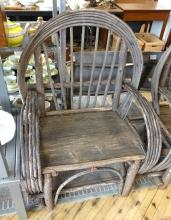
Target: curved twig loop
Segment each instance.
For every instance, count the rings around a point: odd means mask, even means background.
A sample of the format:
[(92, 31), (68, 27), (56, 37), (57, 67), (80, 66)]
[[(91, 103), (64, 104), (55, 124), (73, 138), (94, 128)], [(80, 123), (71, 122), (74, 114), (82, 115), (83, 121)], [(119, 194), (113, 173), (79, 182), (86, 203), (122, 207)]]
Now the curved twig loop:
[(85, 175), (96, 172), (112, 172), (112, 173), (117, 175), (119, 177), (120, 181), (120, 193), (122, 193), (123, 185), (123, 181), (124, 183), (122, 175), (116, 170), (112, 168), (94, 168), (94, 169), (83, 171), (74, 175), (70, 177), (61, 184), (57, 190), (54, 201), (54, 204), (56, 204), (60, 193), (63, 188), (69, 183), (78, 178)]
[(162, 140), (161, 135), (160, 126), (157, 114), (155, 112), (152, 107), (143, 96), (139, 94), (136, 89), (131, 86), (126, 84), (125, 86), (124, 84), (124, 89), (125, 89), (131, 93), (137, 101), (141, 110), (145, 123), (147, 134), (147, 139), (148, 143), (146, 155), (145, 159), (142, 164), (139, 171), (140, 174), (147, 172), (155, 166), (158, 161), (159, 160), (162, 146)]

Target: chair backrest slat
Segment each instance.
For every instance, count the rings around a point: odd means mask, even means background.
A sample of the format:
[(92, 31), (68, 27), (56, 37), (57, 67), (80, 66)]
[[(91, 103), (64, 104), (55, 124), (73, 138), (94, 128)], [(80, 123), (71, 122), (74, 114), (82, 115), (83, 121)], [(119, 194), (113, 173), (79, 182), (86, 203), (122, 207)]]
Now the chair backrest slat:
[(96, 61), (96, 55), (98, 47), (99, 35), (99, 27), (97, 27), (96, 30), (95, 45), (93, 57), (93, 62), (91, 72), (90, 81), (88, 89), (88, 94), (86, 106), (87, 107), (89, 106), (90, 98), (91, 86), (92, 86), (94, 74)]
[(53, 80), (51, 74), (51, 72), (48, 60), (48, 54), (47, 49), (45, 43), (41, 44), (43, 45), (43, 47), (45, 58), (46, 66), (48, 75), (48, 79), (50, 84), (51, 89), (54, 103), (55, 105), (55, 109), (57, 110), (61, 109), (59, 107), (58, 101), (57, 103), (57, 98), (54, 86)]
[(104, 58), (103, 64), (100, 72), (97, 86), (95, 94), (95, 96), (93, 105), (95, 108), (96, 104), (97, 98), (99, 91), (99, 89), (103, 73), (103, 72), (105, 68), (107, 57), (109, 49), (109, 46), (111, 37), (111, 33), (109, 30), (108, 33), (106, 47)]
[(113, 73), (116, 61), (117, 52), (115, 51), (118, 51), (120, 44), (120, 38), (118, 38), (118, 41), (117, 39), (115, 50), (113, 54), (113, 57), (110, 70), (107, 82), (105, 89), (105, 91), (102, 102), (102, 106), (105, 106), (106, 97), (108, 93), (109, 88), (112, 76), (112, 72)]
[(63, 83), (65, 82), (63, 82), (65, 71), (65, 69), (63, 69), (62, 60), (61, 48), (59, 42), (59, 38), (58, 34), (55, 34), (54, 36), (56, 47), (57, 45), (57, 53), (59, 65), (59, 73), (60, 79), (61, 89), (61, 93), (64, 105), (64, 109), (67, 109), (66, 98), (66, 91), (65, 91)]
[(117, 82), (115, 86), (115, 90), (113, 98), (113, 110), (117, 110), (119, 104), (120, 96), (122, 88), (122, 84), (124, 72), (124, 68), (126, 63), (127, 49), (125, 42), (122, 41), (121, 44), (121, 49), (119, 53), (119, 60), (118, 69), (116, 77), (116, 82)]
[(81, 40), (81, 51), (80, 66), (80, 84), (79, 99), (79, 108), (81, 108), (82, 91), (83, 74), (83, 59), (84, 53), (83, 55), (84, 51), (85, 37), (85, 26), (82, 27)]
[(41, 49), (40, 45), (37, 49), (36, 51), (35, 49), (34, 56), (35, 64), (36, 80), (36, 87), (38, 94), (38, 102), (41, 116), (42, 115), (46, 114), (45, 113), (45, 104), (44, 106), (45, 98), (44, 93), (43, 76), (42, 62), (41, 57)]
[(71, 26), (70, 31), (70, 52), (71, 66), (71, 108), (73, 108), (73, 85), (74, 81), (73, 76), (74, 73), (72, 72), (74, 71), (73, 68), (74, 62), (73, 47), (73, 29)]

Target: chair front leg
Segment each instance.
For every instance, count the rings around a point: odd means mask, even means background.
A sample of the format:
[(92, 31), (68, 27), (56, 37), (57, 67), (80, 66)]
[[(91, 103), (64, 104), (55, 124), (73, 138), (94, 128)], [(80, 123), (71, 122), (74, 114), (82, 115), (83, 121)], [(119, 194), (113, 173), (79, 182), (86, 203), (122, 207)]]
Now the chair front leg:
[(54, 205), (53, 204), (52, 188), (52, 175), (50, 174), (45, 174), (44, 177), (44, 195), (45, 203), (49, 211), (50, 211), (52, 210)]
[(128, 195), (131, 190), (133, 183), (135, 179), (136, 175), (137, 174), (140, 167), (140, 161), (138, 160), (139, 161), (132, 162), (132, 163), (128, 169), (125, 181), (123, 190), (122, 195), (124, 196)]

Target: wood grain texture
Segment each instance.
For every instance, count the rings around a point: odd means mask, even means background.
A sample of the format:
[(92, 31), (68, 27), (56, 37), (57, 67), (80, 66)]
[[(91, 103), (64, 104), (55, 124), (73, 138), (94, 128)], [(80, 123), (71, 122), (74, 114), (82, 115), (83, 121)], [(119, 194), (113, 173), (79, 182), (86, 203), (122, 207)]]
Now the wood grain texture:
[(120, 3), (116, 4), (123, 10), (132, 11), (154, 11), (152, 10), (165, 11), (163, 10), (169, 11), (169, 7), (160, 3), (156, 2), (152, 2), (146, 1), (147, 2), (139, 3)]
[(56, 116), (47, 117), (42, 119), (40, 124), (41, 128), (41, 145), (40, 150), (42, 165), (44, 167), (63, 165), (70, 165), (86, 163), (104, 160), (113, 160), (113, 162), (118, 159), (124, 160), (129, 157), (130, 160), (144, 158), (140, 140), (135, 135), (131, 130), (128, 124), (121, 119), (119, 117), (116, 113), (109, 111), (107, 112), (97, 112), (77, 114)]

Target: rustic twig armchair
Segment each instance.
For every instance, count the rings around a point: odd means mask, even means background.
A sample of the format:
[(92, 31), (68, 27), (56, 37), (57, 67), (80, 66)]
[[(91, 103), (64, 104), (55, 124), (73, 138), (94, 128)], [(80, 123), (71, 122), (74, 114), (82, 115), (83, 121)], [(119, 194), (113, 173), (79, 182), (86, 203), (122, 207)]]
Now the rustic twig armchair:
[[(133, 182), (138, 171), (144, 173), (154, 165), (158, 159), (161, 146), (161, 138), (159, 126), (152, 109), (144, 98), (137, 92), (143, 64), (142, 55), (133, 33), (125, 23), (116, 17), (103, 11), (88, 10), (63, 13), (43, 25), (22, 53), (19, 66), (19, 84), (21, 96), (24, 104), (21, 115), (21, 151), (22, 163), (21, 167), (24, 186), (29, 194), (39, 197), (43, 197), (48, 208), (52, 209), (53, 205), (59, 198), (63, 199), (77, 197), (82, 194), (82, 198), (101, 196), (106, 188), (110, 188), (115, 182), (119, 182), (118, 192), (127, 195), (131, 189)], [(134, 98), (143, 115), (146, 124), (148, 145), (144, 149), (140, 137), (128, 121), (126, 117)], [(33, 54), (35, 61), (36, 85), (30, 85), (26, 83), (25, 76), (29, 60)], [(45, 112), (46, 90), (50, 88), (52, 92), (54, 104), (56, 111)], [(59, 71), (59, 77), (56, 82), (52, 79), (48, 60), (49, 56), (53, 56)], [(108, 31), (105, 51), (99, 51), (99, 31), (101, 27)], [(44, 85), (42, 75), (41, 51), (45, 53), (49, 83)], [(93, 48), (87, 48), (87, 37), (90, 26), (95, 36)], [(85, 67), (85, 59), (87, 51), (91, 53), (90, 59), (92, 60), (88, 77)], [(67, 46), (69, 53), (66, 66), (66, 58), (64, 51), (62, 35), (67, 32)], [(76, 79), (75, 70), (76, 59), (75, 51), (79, 51), (80, 55), (79, 66), (79, 80)], [(50, 48), (46, 46), (46, 40), (51, 36), (54, 45)], [(119, 36), (115, 47), (111, 46), (112, 36)], [(75, 46), (75, 36), (80, 46), (80, 51)], [(128, 79), (125, 70), (131, 66)], [(114, 169), (114, 164), (118, 164), (122, 169)], [(79, 36), (78, 30), (82, 30)], [(129, 63), (127, 58), (129, 53)], [(107, 74), (103, 73), (107, 69)], [(57, 191), (53, 197), (55, 190)]]
[[(170, 151), (171, 142), (170, 117), (171, 115), (169, 109), (171, 102), (170, 82), (171, 74), (171, 45), (162, 55), (158, 63), (155, 68), (152, 80), (152, 101), (154, 108), (160, 119), (160, 124), (162, 132), (163, 148), (160, 160), (152, 170), (154, 172), (162, 172), (163, 187), (166, 187), (171, 181), (171, 149)], [(165, 99), (169, 105), (169, 106), (162, 106), (159, 104), (162, 97), (163, 98)], [(163, 173), (164, 170), (164, 175)]]

